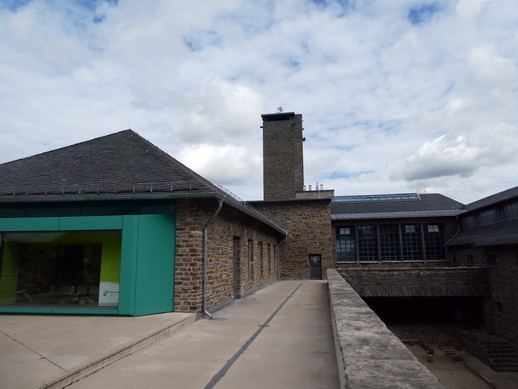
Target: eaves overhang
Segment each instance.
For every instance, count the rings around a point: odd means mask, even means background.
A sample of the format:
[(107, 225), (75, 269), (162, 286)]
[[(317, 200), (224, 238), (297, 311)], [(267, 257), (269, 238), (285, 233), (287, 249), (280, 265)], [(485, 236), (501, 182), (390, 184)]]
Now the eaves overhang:
[(484, 247), (493, 246), (516, 245), (518, 244), (518, 220), (514, 220), (495, 224), (473, 228), (467, 230), (461, 231), (447, 243), (447, 246), (461, 246)]
[(71, 187), (58, 193), (47, 190), (46, 192), (32, 188), (31, 190), (10, 192), (4, 190), (0, 191), (0, 204), (43, 203), (74, 202), (117, 201), (140, 200), (157, 200), (200, 199), (204, 199), (213, 198), (218, 200), (221, 199), (223, 203), (239, 211), (272, 228), (285, 237), (288, 233), (282, 228), (262, 214), (246, 202), (238, 199), (230, 193), (226, 193), (223, 189), (219, 192), (208, 190), (200, 190), (194, 187), (185, 191), (185, 184), (182, 189), (169, 183), (161, 183), (159, 184), (147, 184), (145, 192), (142, 187), (136, 188), (133, 186), (122, 186), (112, 187), (108, 190), (105, 188), (100, 190)]

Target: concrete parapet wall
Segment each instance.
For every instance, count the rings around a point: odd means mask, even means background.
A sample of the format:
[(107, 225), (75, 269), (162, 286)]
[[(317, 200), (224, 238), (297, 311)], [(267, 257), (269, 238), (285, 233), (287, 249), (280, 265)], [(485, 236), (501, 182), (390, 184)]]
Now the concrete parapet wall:
[(406, 347), (386, 326), (344, 279), (333, 269), (329, 269), (327, 274), (328, 278), (331, 312), (340, 381), (340, 387), (346, 389), (403, 388), (407, 389), (416, 388), (443, 388), (437, 378), (428, 371), (413, 355)]

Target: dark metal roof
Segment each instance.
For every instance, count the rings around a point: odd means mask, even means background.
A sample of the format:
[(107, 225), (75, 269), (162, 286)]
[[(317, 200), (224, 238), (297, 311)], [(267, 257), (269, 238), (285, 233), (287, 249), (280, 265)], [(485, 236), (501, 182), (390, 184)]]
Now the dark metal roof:
[(120, 132), (40, 154), (6, 163), (0, 164), (0, 203), (15, 202), (67, 201), (119, 199), (141, 199), (203, 197), (221, 198), (229, 205), (269, 225), (285, 235), (284, 230), (261, 214), (247, 203), (239, 199), (224, 188), (212, 183), (185, 166), (133, 131), (126, 130)]
[(474, 228), (460, 232), (448, 242), (447, 246), (459, 246), (463, 245), (480, 246), (489, 246), (515, 244), (518, 244), (518, 221), (515, 220), (491, 225)]
[(440, 194), (420, 194), (419, 196), (405, 199), (397, 198), (383, 200), (363, 199), (359, 198), (358, 201), (332, 201), (331, 206), (331, 216), (333, 220), (371, 219), (380, 218), (401, 218), (434, 217), (450, 217), (460, 215), (463, 211), (463, 204)]
[(518, 186), (506, 190), (468, 204), (465, 207), (466, 210), (469, 211), (478, 209), (494, 205), (498, 203), (503, 202), (510, 199), (518, 197)]

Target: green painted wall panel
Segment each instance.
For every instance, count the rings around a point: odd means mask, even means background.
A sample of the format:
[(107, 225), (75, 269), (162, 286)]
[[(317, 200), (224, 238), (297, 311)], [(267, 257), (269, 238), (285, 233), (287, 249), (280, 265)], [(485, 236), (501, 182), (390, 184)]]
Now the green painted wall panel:
[(55, 231), (59, 230), (59, 218), (16, 218), (12, 219), (8, 218), (6, 219), (0, 219), (0, 231), (13, 231), (11, 232), (20, 231)]
[(60, 218), (60, 230), (97, 230), (101, 229), (112, 230), (122, 229), (122, 221), (124, 219), (120, 216), (88, 216), (86, 217), (64, 217)]
[(118, 311), (123, 315), (135, 315), (135, 288), (137, 269), (138, 228), (138, 223), (139, 217), (131, 215), (123, 217), (123, 231), (121, 253), (120, 291)]
[(173, 311), (174, 269), (175, 241), (175, 219), (173, 215), (141, 215), (139, 219), (138, 232), (138, 259), (136, 284), (135, 315), (144, 315), (161, 312), (169, 312)]

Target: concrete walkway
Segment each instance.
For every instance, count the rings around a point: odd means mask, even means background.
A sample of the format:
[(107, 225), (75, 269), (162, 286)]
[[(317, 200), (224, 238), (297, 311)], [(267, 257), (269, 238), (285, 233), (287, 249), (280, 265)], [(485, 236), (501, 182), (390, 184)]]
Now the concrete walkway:
[[(80, 380), (68, 387), (74, 389), (108, 387), (112, 389), (129, 388), (339, 388), (330, 317), (327, 285), (325, 281), (282, 281), (273, 284), (216, 312), (213, 320), (200, 320), (193, 323), (193, 315), (176, 313), (135, 318), (0, 316), (0, 388), (25, 388), (63, 387), (76, 379)], [(136, 340), (144, 341), (139, 351), (130, 350)], [(75, 373), (75, 378), (68, 382), (59, 378)], [(122, 350), (129, 350), (130, 356), (115, 355)], [(83, 378), (91, 369), (95, 373)], [(114, 354), (113, 361), (105, 357)], [(54, 386), (45, 385), (53, 380)], [(128, 334), (132, 334), (132, 340), (128, 340)]]

